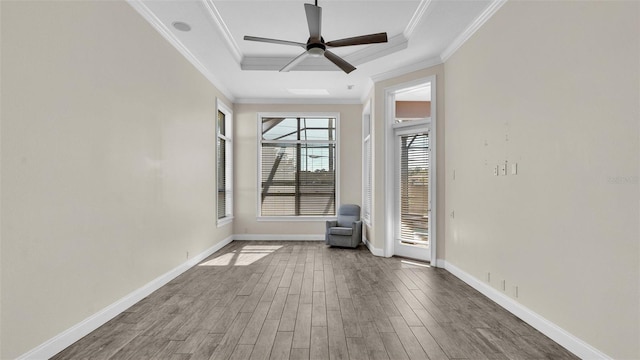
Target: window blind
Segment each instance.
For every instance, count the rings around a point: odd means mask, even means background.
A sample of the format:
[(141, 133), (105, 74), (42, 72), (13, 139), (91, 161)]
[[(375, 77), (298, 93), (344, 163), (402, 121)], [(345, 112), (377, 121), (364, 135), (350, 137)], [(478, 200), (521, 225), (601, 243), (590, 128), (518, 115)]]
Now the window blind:
[(370, 221), (371, 217), (372, 195), (372, 157), (371, 140), (370, 135), (365, 138), (364, 143), (364, 175), (364, 188), (363, 211), (363, 218)]
[(400, 167), (400, 240), (407, 243), (423, 245), (429, 245), (428, 231), (429, 227), (429, 184), (430, 162), (429, 139), (428, 134), (413, 134), (400, 137), (401, 150)]

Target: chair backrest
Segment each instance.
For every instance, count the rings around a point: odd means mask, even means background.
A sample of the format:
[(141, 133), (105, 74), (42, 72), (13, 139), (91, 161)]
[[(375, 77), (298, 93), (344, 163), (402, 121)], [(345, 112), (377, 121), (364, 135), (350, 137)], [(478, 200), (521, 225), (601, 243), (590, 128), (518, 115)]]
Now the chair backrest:
[(337, 219), (337, 225), (340, 227), (351, 227), (353, 222), (360, 220), (360, 206), (353, 204), (344, 204), (339, 207)]

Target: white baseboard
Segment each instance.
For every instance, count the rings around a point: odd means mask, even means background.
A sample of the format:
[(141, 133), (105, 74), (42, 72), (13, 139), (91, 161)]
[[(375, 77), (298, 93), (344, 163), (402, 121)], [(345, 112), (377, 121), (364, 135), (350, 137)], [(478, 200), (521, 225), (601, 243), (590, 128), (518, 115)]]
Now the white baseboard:
[(374, 247), (368, 240), (364, 235), (363, 238), (363, 242), (374, 256), (384, 257), (384, 250), (379, 248)]
[(326, 239), (324, 234), (292, 234), (294, 235), (288, 234), (236, 234), (232, 236), (234, 240), (242, 240), (265, 241), (318, 241)]
[(112, 319), (175, 278), (231, 242), (234, 238), (230, 236), (208, 249), (175, 268), (148, 283), (70, 328), (52, 338), (26, 353), (17, 358), (18, 360), (35, 359), (48, 359)]
[(439, 268), (445, 268), (446, 266), (446, 261), (443, 259), (436, 259), (435, 262), (432, 262), (432, 265)]
[(489, 285), (458, 268), (452, 264), (443, 260), (437, 260), (444, 262), (444, 268), (452, 274), (483, 294), (504, 308), (565, 348), (577, 356), (583, 359), (613, 359), (570, 333), (504, 294)]

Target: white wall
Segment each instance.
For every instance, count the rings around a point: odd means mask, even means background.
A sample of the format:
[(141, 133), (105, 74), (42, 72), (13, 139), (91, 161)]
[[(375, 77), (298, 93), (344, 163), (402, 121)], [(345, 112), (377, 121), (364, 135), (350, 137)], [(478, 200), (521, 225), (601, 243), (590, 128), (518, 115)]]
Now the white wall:
[(235, 164), (235, 208), (234, 233), (241, 236), (282, 234), (287, 235), (325, 235), (325, 225), (324, 221), (301, 222), (257, 221), (257, 205), (258, 193), (257, 180), (258, 112), (340, 112), (339, 128), (340, 176), (340, 203), (346, 203), (361, 204), (361, 164), (362, 160), (361, 139), (362, 122), (361, 117), (362, 105), (296, 105), (236, 104), (234, 111), (236, 124), (234, 128), (235, 134), (234, 144)]
[(17, 2), (1, 1), (2, 46), (1, 173), (2, 355), (3, 359), (14, 358), (35, 347), (186, 261), (188, 251), (193, 257), (231, 234), (232, 225), (217, 229), (215, 223), (215, 100), (222, 95), (137, 13), (124, 2)]
[[(636, 2), (514, 2), (503, 6), (445, 65), (446, 147), (446, 215), (455, 211), (455, 220), (447, 216), (446, 261), (483, 281), (491, 272), (491, 286), (501, 290), (501, 281), (506, 279), (507, 295), (611, 357), (618, 359), (640, 358), (639, 231), (639, 108), (640, 4)], [(506, 161), (518, 164), (518, 175), (493, 176), (492, 167)], [(515, 299), (515, 285), (520, 295)]]

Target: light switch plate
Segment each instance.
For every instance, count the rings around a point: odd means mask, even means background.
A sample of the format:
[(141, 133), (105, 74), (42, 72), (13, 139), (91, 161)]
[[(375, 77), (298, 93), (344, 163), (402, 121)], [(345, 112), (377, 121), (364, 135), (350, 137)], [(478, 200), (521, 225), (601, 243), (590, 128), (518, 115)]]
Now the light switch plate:
[(501, 170), (501, 174), (506, 176), (507, 174), (507, 164), (505, 163), (500, 166)]
[(513, 163), (512, 165), (511, 163), (511, 174), (513, 175), (517, 175), (517, 163)]

